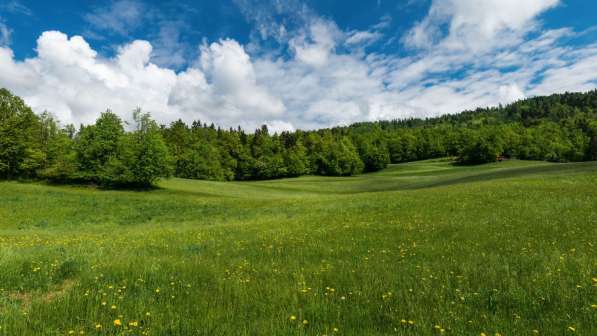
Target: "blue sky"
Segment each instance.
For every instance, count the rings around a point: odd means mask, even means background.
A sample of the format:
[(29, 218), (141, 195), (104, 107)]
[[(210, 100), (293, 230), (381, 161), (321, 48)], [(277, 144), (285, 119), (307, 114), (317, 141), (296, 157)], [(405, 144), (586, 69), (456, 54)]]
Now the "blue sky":
[(198, 119), (226, 126), (240, 125), (250, 129), (264, 123), (276, 130), (309, 129), (369, 120), (432, 116), (513, 101), (526, 97), (565, 91), (584, 91), (597, 87), (597, 2), (583, 0), (407, 0), (403, 1), (313, 0), (148, 1), (138, 0), (92, 1), (41, 1), (5, 0), (0, 3), (0, 85), (23, 97), (37, 112), (50, 111), (65, 123), (90, 123), (107, 107), (129, 120), (132, 108), (140, 105), (163, 124), (179, 118), (189, 122)]

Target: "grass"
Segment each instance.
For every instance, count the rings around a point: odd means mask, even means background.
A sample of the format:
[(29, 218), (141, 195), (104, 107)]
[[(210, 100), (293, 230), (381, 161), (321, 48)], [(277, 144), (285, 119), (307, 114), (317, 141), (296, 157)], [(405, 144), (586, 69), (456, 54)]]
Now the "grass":
[(347, 178), (308, 177), (260, 182), (214, 182), (173, 179), (162, 182), (159, 189), (147, 192), (101, 191), (91, 188), (0, 181), (0, 335), (340, 335), (579, 335), (597, 335), (597, 163), (556, 164), (515, 160), (473, 167), (452, 166), (448, 160), (433, 160), (392, 166), (382, 172)]

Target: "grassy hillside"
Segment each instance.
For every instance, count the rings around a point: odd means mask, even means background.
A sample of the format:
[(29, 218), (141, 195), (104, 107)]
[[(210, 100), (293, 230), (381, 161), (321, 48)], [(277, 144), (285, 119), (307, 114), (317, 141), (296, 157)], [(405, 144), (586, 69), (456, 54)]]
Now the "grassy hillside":
[(346, 178), (306, 177), (262, 182), (216, 182), (175, 179), (162, 182), (159, 189), (148, 192), (104, 191), (89, 188), (0, 181), (0, 335), (244, 335), (499, 335), (597, 335), (597, 162), (561, 164), (515, 160), (473, 167), (458, 167), (443, 159), (391, 166), (378, 173)]

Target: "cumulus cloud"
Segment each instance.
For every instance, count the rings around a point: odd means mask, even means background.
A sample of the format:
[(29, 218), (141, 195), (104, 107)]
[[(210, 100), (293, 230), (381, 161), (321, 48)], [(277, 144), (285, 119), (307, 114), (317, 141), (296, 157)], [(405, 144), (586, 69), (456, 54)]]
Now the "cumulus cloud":
[(202, 46), (199, 66), (178, 73), (150, 62), (152, 47), (148, 41), (135, 41), (119, 48), (116, 56), (111, 59), (104, 59), (80, 36), (69, 37), (60, 32), (50, 31), (42, 34), (37, 42), (37, 57), (20, 62), (15, 60), (12, 51), (7, 48), (0, 48), (0, 86), (8, 87), (21, 96), (37, 111), (49, 110), (64, 122), (91, 123), (103, 109), (110, 108), (127, 120), (131, 111), (136, 105), (151, 111), (158, 120), (165, 123), (180, 118), (189, 122), (196, 119), (219, 123), (225, 126), (243, 124), (255, 128), (262, 122), (280, 117), (284, 110), (284, 104), (257, 83), (253, 66), (249, 57), (241, 46), (236, 41), (226, 40)]
[[(274, 131), (317, 128), (368, 120), (432, 116), (517, 100), (529, 96), (571, 90), (589, 90), (597, 85), (597, 44), (585, 44), (569, 47), (559, 42), (579, 35), (569, 28), (546, 30), (537, 20), (538, 14), (558, 4), (555, 0), (524, 2), (510, 18), (507, 13), (513, 9), (510, 1), (469, 2), (451, 0), (444, 2), (433, 2), (427, 16), (410, 30), (403, 42), (420, 50), (405, 55), (364, 52), (366, 46), (384, 37), (386, 24), (373, 26), (369, 29), (344, 31), (333, 22), (306, 10), (297, 29), (286, 28), (284, 37), (276, 36), (288, 52), (282, 53), (259, 50), (259, 44), (253, 40), (251, 49), (230, 38), (200, 45), (197, 59), (186, 62), (193, 65), (174, 71), (162, 62), (157, 62), (155, 43), (135, 41), (120, 46), (112, 59), (103, 57), (81, 36), (69, 36), (57, 31), (45, 32), (38, 39), (36, 57), (18, 61), (9, 47), (0, 47), (0, 86), (7, 87), (22, 97), (38, 112), (45, 110), (55, 113), (62, 122), (91, 123), (103, 109), (109, 108), (128, 120), (130, 111), (137, 106), (151, 112), (160, 123), (167, 123), (179, 118), (189, 122), (196, 120), (228, 127), (242, 126), (251, 130), (265, 123)], [(442, 32), (442, 24), (450, 29)], [(483, 18), (468, 18), (477, 14)], [(269, 34), (275, 31), (263, 28)]]

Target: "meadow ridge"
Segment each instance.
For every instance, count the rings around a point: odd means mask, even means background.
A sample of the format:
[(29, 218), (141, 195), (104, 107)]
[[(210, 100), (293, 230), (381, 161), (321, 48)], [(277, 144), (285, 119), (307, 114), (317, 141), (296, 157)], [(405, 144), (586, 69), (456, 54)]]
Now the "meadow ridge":
[(114, 191), (82, 186), (57, 186), (40, 183), (0, 182), (0, 335), (427, 335), (597, 335), (597, 162), (561, 163), (510, 160), (476, 166), (455, 166), (448, 158), (392, 165), (380, 172), (347, 177), (308, 176), (277, 180), (242, 182), (217, 182), (173, 178), (158, 182), (159, 188), (149, 191)]

